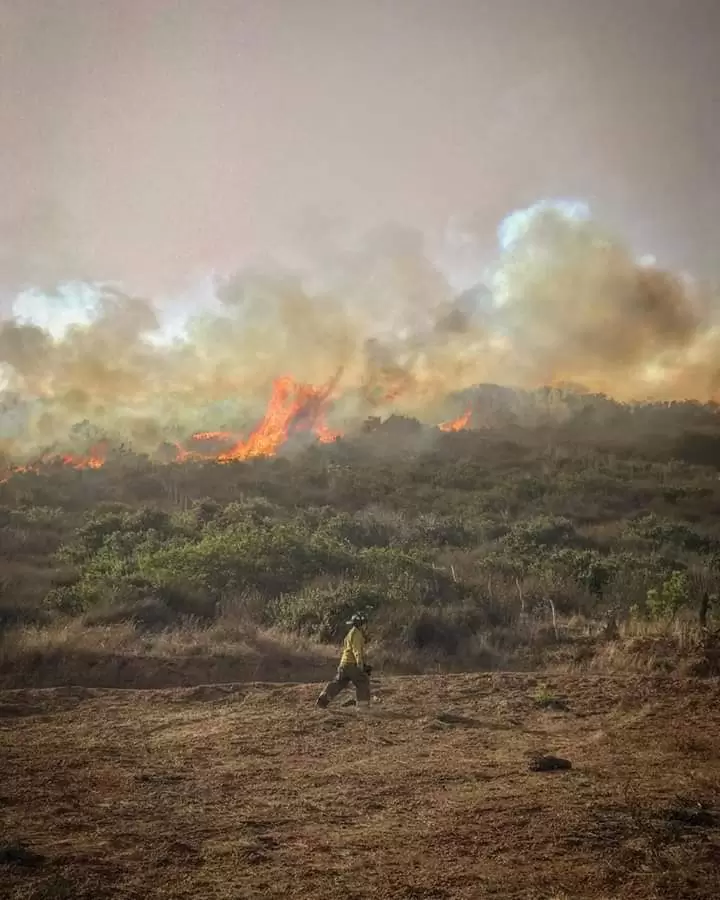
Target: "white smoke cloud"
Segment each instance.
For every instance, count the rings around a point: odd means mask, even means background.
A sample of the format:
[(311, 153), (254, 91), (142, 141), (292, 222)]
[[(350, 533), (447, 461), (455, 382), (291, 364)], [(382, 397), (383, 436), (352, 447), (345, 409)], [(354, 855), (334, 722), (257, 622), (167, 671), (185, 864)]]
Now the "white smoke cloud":
[[(53, 295), (29, 290), (15, 298), (14, 319), (0, 326), (0, 371), (4, 372), (3, 403), (26, 411), (13, 416), (12, 438), (3, 424), (4, 452), (22, 456), (70, 439), (78, 422), (89, 421), (98, 429), (151, 450), (166, 438), (175, 440), (195, 430), (248, 429), (260, 417), (274, 379), (286, 374), (302, 382), (321, 385), (338, 378), (333, 424), (345, 430), (369, 414), (410, 413), (431, 422), (444, 415), (446, 396), (481, 382), (531, 386), (574, 383), (627, 400), (653, 397), (710, 399), (717, 396), (720, 349), (716, 298), (689, 278), (660, 269), (653, 260), (635, 257), (634, 250), (595, 219), (585, 204), (561, 199), (514, 212), (499, 225), (496, 259), (484, 258), (469, 226), (454, 224), (443, 251), (415, 230), (400, 228), (379, 229), (330, 253), (326, 241), (323, 253), (292, 266), (266, 263), (245, 269), (228, 278), (205, 277), (181, 295), (151, 302), (107, 285), (62, 285)], [(472, 271), (481, 277), (472, 286), (466, 276)], [(452, 271), (459, 257), (463, 272)]]

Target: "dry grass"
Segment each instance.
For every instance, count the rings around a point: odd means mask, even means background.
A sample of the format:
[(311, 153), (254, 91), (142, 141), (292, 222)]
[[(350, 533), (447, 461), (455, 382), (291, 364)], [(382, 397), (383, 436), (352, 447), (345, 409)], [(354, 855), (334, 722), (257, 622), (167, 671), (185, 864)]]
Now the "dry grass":
[[(622, 677), (498, 674), (383, 679), (375, 684), (375, 713), (367, 718), (339, 707), (323, 713), (313, 708), (317, 686), (228, 684), (169, 691), (29, 690), (0, 694), (0, 751), (6, 768), (0, 794), (9, 859), (0, 863), (0, 893), (10, 899), (64, 897), (82, 900), (161, 898), (375, 898), (385, 900), (508, 898), (614, 900), (709, 900), (720, 895), (720, 687), (716, 681), (640, 675)], [(568, 773), (532, 773), (528, 758), (546, 751), (572, 760)], [(539, 702), (545, 695), (563, 699), (564, 711)]]
[[(264, 680), (306, 682), (328, 677), (337, 663), (338, 648), (276, 630), (263, 630), (226, 614), (210, 625), (202, 626), (193, 620), (152, 632), (128, 622), (106, 625), (90, 625), (81, 619), (57, 620), (45, 625), (25, 625), (7, 630), (0, 641), (0, 687), (46, 687), (73, 684), (95, 687), (126, 687), (147, 688), (178, 687), (211, 682)], [(463, 655), (451, 655), (431, 649), (420, 650), (406, 643), (389, 644), (376, 641), (371, 644), (372, 660), (377, 670), (397, 674), (416, 674), (479, 671), (629, 672), (648, 673), (659, 672), (706, 675), (720, 674), (720, 640), (712, 660), (706, 647), (707, 635), (690, 622), (660, 623), (632, 622), (621, 627), (617, 640), (605, 639), (601, 624), (581, 617), (558, 621), (557, 633), (548, 623), (528, 621), (522, 625), (522, 632), (499, 628), (466, 641)]]
[(581, 668), (588, 671), (607, 672), (678, 672), (688, 674), (715, 675), (720, 674), (713, 648), (718, 637), (701, 630), (695, 623), (683, 621), (659, 622), (631, 621), (620, 628), (618, 640), (601, 642)]
[(152, 632), (142, 630), (129, 623), (90, 627), (77, 618), (44, 626), (23, 626), (7, 632), (0, 646), (0, 686), (9, 687), (25, 686), (46, 687), (69, 684), (103, 687), (163, 687), (223, 681), (271, 680), (282, 681), (307, 681), (323, 677), (335, 663), (336, 649), (274, 631), (263, 631), (224, 618), (204, 629), (191, 622), (183, 626)]

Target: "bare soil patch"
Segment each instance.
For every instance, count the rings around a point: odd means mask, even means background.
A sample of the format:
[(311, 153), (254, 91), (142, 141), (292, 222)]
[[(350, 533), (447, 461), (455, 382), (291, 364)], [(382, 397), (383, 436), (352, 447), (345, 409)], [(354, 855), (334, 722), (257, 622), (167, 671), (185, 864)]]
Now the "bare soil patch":
[[(6, 691), (0, 694), (0, 822), (0, 896), (26, 900), (48, 898), (140, 900), (147, 898), (385, 898), (389, 900), (629, 898), (717, 898), (720, 894), (720, 687), (717, 681), (659, 676), (570, 676), (496, 674), (390, 678), (377, 683), (372, 715), (339, 704), (324, 712), (313, 708), (316, 685), (229, 684), (168, 690), (59, 689)], [(571, 769), (534, 772), (531, 762), (545, 754), (571, 761)]]

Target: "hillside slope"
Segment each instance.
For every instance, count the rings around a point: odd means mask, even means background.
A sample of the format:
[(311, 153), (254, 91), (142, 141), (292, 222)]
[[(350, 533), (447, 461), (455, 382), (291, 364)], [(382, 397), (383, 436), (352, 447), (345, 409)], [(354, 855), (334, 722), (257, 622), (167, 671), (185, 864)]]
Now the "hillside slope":
[[(426, 442), (402, 419), (355, 438), (280, 457), (227, 464), (211, 462), (164, 466), (131, 455), (90, 471), (58, 467), (16, 474), (0, 486), (0, 686), (55, 686), (71, 682), (92, 686), (162, 686), (136, 659), (166, 657), (171, 641), (188, 656), (215, 655), (221, 644), (229, 664), (199, 675), (202, 681), (249, 680), (253, 675), (231, 669), (242, 665), (244, 632), (253, 629), (328, 646), (342, 639), (348, 616), (360, 609), (372, 615), (374, 649), (398, 672), (538, 669), (561, 648), (568, 660), (587, 662), (589, 642), (612, 620), (634, 632), (677, 621), (720, 627), (720, 488), (717, 466), (687, 463), (676, 444), (692, 421), (693, 407), (617, 410), (619, 421), (588, 426), (585, 415), (565, 426), (499, 428), (434, 435)], [(717, 461), (720, 433), (716, 408), (693, 410), (707, 424), (707, 456)], [(168, 672), (166, 687), (192, 683)]]
[[(233, 684), (160, 691), (70, 689), (8, 691), (0, 695), (0, 755), (5, 763), (0, 799), (5, 824), (0, 851), (0, 894), (10, 898), (218, 898), (391, 898), (397, 900), (468, 898), (715, 898), (720, 894), (720, 687), (717, 682), (662, 677), (579, 677), (496, 674), (391, 678), (375, 684), (374, 714), (360, 717), (351, 707), (315, 710), (315, 685)], [(531, 772), (528, 761), (537, 753), (553, 753), (572, 761), (571, 771)]]

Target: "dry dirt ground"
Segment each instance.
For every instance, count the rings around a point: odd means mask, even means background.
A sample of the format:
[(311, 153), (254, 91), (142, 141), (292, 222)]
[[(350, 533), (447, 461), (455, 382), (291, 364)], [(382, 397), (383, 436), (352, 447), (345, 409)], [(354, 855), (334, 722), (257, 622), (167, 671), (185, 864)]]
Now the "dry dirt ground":
[[(322, 712), (312, 705), (318, 688), (310, 685), (227, 685), (151, 691), (83, 689), (7, 691), (0, 694), (0, 897), (16, 898), (245, 900), (251, 898), (318, 898), (420, 900), (447, 898), (633, 898), (720, 898), (720, 684), (716, 681), (647, 677), (494, 675), (389, 678), (378, 683), (373, 715), (365, 716), (341, 705)], [(552, 753), (571, 760), (569, 771), (531, 772), (528, 761), (537, 753)]]

